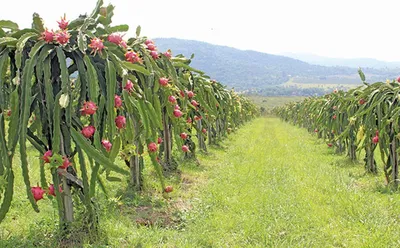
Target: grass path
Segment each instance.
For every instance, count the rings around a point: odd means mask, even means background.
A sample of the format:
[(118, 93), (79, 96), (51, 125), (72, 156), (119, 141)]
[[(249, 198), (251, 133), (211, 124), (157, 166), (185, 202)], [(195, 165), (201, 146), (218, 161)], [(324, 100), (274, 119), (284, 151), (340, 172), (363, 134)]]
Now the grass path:
[[(400, 197), (398, 193), (386, 193), (382, 175), (376, 176), (365, 175), (362, 164), (349, 162), (345, 157), (336, 155), (320, 140), (301, 129), (282, 122), (275, 118), (260, 118), (248, 124), (229, 137), (221, 147), (210, 149), (210, 155), (200, 155), (201, 166), (191, 165), (182, 165), (182, 175), (176, 179), (168, 179), (175, 189), (168, 204), (157, 198), (156, 193), (148, 192), (153, 206), (159, 204), (163, 210), (174, 204), (182, 204), (184, 210), (174, 214), (178, 214), (179, 223), (168, 228), (157, 226), (152, 227), (138, 226), (135, 222), (135, 210), (137, 205), (130, 207), (126, 200), (120, 199), (125, 205), (117, 206), (118, 200), (109, 199), (107, 205), (103, 202), (100, 223), (108, 244), (104, 246), (104, 239), (99, 239), (98, 244), (88, 245), (83, 247), (400, 247)], [(51, 233), (54, 228), (55, 214), (48, 210), (42, 215), (33, 215), (32, 210), (27, 207), (23, 210), (14, 209), (4, 227), (15, 232), (11, 234), (14, 238), (3, 243), (0, 238), (0, 247), (33, 247), (37, 244), (41, 247), (55, 247), (47, 244), (51, 242)], [(22, 206), (21, 199), (25, 196), (21, 196), (12, 204)], [(41, 229), (45, 234), (36, 236)], [(181, 181), (191, 182), (188, 186)]]
[(364, 175), (362, 165), (349, 163), (343, 156), (334, 155), (328, 147), (303, 130), (289, 125), (274, 118), (256, 120), (243, 128), (227, 142), (226, 153), (218, 152), (202, 161), (210, 170), (210, 181), (201, 194), (196, 216), (183, 232), (172, 232), (165, 243), (178, 246), (217, 247), (375, 247), (400, 246), (400, 199), (398, 194), (383, 194), (378, 190), (383, 181), (381, 176), (376, 177)]

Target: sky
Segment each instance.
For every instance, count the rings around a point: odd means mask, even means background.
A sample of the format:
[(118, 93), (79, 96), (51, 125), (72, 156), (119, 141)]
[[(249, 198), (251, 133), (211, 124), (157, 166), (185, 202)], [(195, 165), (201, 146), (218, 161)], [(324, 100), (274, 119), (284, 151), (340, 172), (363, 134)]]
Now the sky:
[[(278, 54), (287, 52), (302, 53), (310, 53), (322, 56), (344, 58), (373, 58), (388, 61), (400, 61), (400, 32), (399, 28), (400, 20), (400, 0), (394, 0), (243, 0), (203, 0), (199, 1), (187, 0), (154, 0), (150, 1), (142, 0), (104, 0), (105, 4), (112, 3), (115, 7), (114, 24), (127, 24), (131, 27), (127, 37), (133, 36), (136, 26), (140, 25), (142, 29), (142, 35), (152, 38), (163, 37), (172, 37), (203, 41), (214, 44), (223, 45), (245, 50), (253, 50), (267, 53)], [(91, 13), (98, 0), (28, 0), (1, 0), (0, 19), (11, 20), (18, 23), (21, 28), (30, 27), (33, 12), (37, 12), (44, 19), (46, 27), (53, 28), (58, 27), (56, 22), (65, 12), (68, 20), (72, 20), (84, 13)]]

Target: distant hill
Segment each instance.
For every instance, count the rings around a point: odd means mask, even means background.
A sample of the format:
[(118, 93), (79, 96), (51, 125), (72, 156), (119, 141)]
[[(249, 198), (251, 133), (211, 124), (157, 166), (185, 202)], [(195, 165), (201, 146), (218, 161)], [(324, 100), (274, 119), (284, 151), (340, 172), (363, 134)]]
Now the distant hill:
[[(295, 77), (318, 79), (325, 78), (336, 77), (354, 78), (354, 83), (361, 83), (357, 76), (357, 69), (348, 67), (337, 66), (333, 67), (314, 65), (295, 59), (284, 56), (275, 55), (253, 51), (236, 49), (231, 47), (215, 45), (198, 41), (177, 39), (173, 38), (156, 38), (155, 41), (160, 51), (171, 49), (174, 55), (182, 54), (189, 58), (192, 54), (196, 54), (191, 65), (207, 73), (206, 74), (228, 86), (240, 91), (249, 91), (261, 93), (270, 92), (274, 92), (274, 94), (280, 94), (277, 85), (282, 85)], [(366, 68), (364, 71), (369, 77), (381, 78), (385, 79), (393, 72), (379, 70), (370, 68)], [(320, 93), (320, 91), (311, 90), (312, 94)]]
[(311, 64), (321, 65), (326, 66), (343, 66), (356, 68), (361, 67), (369, 67), (379, 69), (387, 68), (391, 69), (400, 68), (400, 61), (396, 62), (388, 62), (375, 59), (371, 58), (351, 58), (353, 59), (335, 58), (325, 57), (307, 53), (294, 53), (289, 52), (285, 53), (282, 53), (282, 55), (307, 62)]

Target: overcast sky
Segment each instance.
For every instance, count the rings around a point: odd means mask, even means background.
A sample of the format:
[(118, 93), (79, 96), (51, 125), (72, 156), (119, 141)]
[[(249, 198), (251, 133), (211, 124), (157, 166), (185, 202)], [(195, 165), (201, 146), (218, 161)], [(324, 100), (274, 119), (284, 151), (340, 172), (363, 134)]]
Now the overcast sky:
[[(276, 54), (287, 52), (309, 53), (332, 57), (352, 58), (367, 57), (390, 61), (400, 61), (400, 0), (266, 0), (226, 0), (222, 1), (214, 0), (140, 0), (105, 0), (106, 4), (111, 3), (116, 6), (114, 20), (115, 25), (125, 23), (129, 25), (133, 34), (137, 25), (142, 25), (142, 34), (151, 38), (162, 37), (173, 37), (196, 40), (243, 49), (247, 49)], [(90, 13), (96, 4), (96, 0), (1, 0), (0, 18), (17, 22), (21, 28), (30, 27), (33, 12), (39, 13), (48, 27), (55, 28), (57, 20), (66, 12), (68, 20), (75, 19), (79, 14)]]

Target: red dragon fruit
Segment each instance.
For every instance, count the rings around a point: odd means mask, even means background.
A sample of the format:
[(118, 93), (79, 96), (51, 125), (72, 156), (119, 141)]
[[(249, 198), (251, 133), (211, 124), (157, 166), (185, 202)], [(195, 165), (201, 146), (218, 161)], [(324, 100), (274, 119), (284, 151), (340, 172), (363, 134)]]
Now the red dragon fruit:
[(68, 157), (64, 156), (63, 159), (63, 164), (57, 168), (63, 169), (67, 169), (72, 163), (69, 161)]
[(44, 29), (46, 30), (42, 32), (41, 35), (41, 39), (43, 39), (46, 43), (50, 43), (54, 41), (55, 33), (52, 31), (48, 31), (48, 29)]
[(187, 91), (188, 98), (190, 98), (194, 97), (195, 94), (191, 91)]
[(92, 53), (95, 54), (98, 52), (101, 54), (103, 49), (104, 49), (105, 46), (104, 45), (102, 40), (98, 38), (92, 38), (90, 43), (89, 46), (92, 50)]
[(171, 186), (166, 186), (164, 190), (166, 193), (169, 193), (173, 191), (173, 187)]
[(169, 96), (168, 99), (169, 102), (173, 104), (175, 104), (177, 101), (175, 97), (173, 96)]
[(63, 45), (67, 44), (69, 42), (70, 34), (66, 31), (62, 31), (58, 32), (55, 36), (56, 41), (60, 44)]
[(362, 105), (366, 103), (365, 99), (360, 99), (359, 102), (360, 105)]
[(157, 142), (159, 144), (161, 144), (163, 141), (161, 137), (158, 137)]
[(157, 59), (159, 59), (159, 55), (157, 51), (151, 51), (150, 54), (152, 58), (156, 60)]
[(179, 105), (177, 103), (174, 107), (175, 110), (180, 110), (181, 109)]
[(43, 196), (45, 192), (41, 187), (37, 186), (38, 187), (31, 187), (31, 191), (36, 202), (44, 198), (43, 197)]
[(120, 45), (123, 40), (122, 35), (115, 33), (113, 33), (108, 36), (108, 41), (117, 45)]
[(127, 80), (127, 82), (125, 86), (124, 85), (124, 90), (128, 91), (129, 93), (133, 92), (134, 88), (133, 88), (134, 86), (132, 82), (133, 81)]
[(182, 116), (183, 114), (180, 110), (176, 109), (173, 111), (173, 115), (178, 118)]
[(108, 140), (104, 139), (101, 141), (101, 143), (104, 149), (108, 152), (110, 152), (112, 147), (112, 143)]
[(183, 99), (185, 96), (184, 90), (183, 92), (181, 89), (180, 94)]
[(116, 95), (115, 94), (114, 100), (114, 104), (115, 108), (120, 108), (122, 105), (122, 100), (120, 96)]
[(192, 119), (189, 117), (186, 122), (190, 124), (191, 122), (192, 124)]
[(148, 39), (145, 41), (145, 45), (153, 44), (154, 42), (152, 40)]
[(123, 116), (118, 116), (115, 118), (115, 122), (118, 129), (121, 129), (125, 127), (126, 123), (126, 118)]
[(168, 84), (169, 79), (165, 78), (166, 77), (161, 77), (159, 80), (160, 85), (163, 86), (167, 86)]
[(80, 110), (82, 115), (93, 115), (95, 113), (98, 108), (96, 104), (94, 102), (90, 101), (86, 101), (83, 103), (83, 107)]
[(157, 144), (153, 142), (152, 142), (148, 144), (148, 148), (149, 152), (156, 152), (157, 150)]
[[(55, 191), (55, 189), (54, 184), (50, 184), (47, 192), (48, 195), (51, 195), (55, 197), (56, 196)], [(59, 191), (60, 193), (63, 192), (61, 185), (59, 185)]]
[(52, 150), (49, 150), (45, 152), (42, 158), (44, 161), (44, 163), (50, 163), (50, 159), (52, 156)]
[(49, 186), (47, 194), (50, 195), (54, 196), (55, 197), (56, 196), (55, 191), (54, 184), (50, 184), (50, 186)]
[(128, 46), (127, 45), (126, 41), (122, 40), (124, 41), (121, 41), (120, 46), (121, 47), (125, 49), (127, 49)]
[(202, 119), (202, 116), (199, 116), (195, 115), (194, 118), (195, 121), (198, 121)]
[(95, 127), (93, 126), (86, 126), (82, 128), (81, 133), (82, 133), (84, 137), (89, 138), (90, 138), (94, 135), (95, 131)]
[(204, 127), (202, 130), (202, 133), (206, 134), (207, 132), (207, 131)]
[(197, 107), (199, 104), (196, 102), (198, 101), (192, 100), (191, 103), (193, 106)]
[(169, 60), (172, 56), (171, 50), (169, 50), (164, 53), (162, 54), (165, 55)]
[(127, 51), (125, 54), (125, 59), (130, 62), (133, 63), (141, 62), (141, 60), (138, 54), (132, 51)]
[(189, 151), (189, 147), (187, 145), (183, 145), (181, 148), (183, 152), (188, 152)]
[(147, 49), (151, 51), (156, 51), (156, 47), (153, 43), (149, 43), (148, 45), (147, 43)]
[(63, 18), (62, 16), (60, 21), (57, 21), (58, 24), (60, 29), (64, 30), (67, 29), (67, 28), (69, 24), (68, 20), (67, 22), (66, 20), (66, 16), (65, 13)]
[(186, 138), (187, 140), (188, 135), (186, 133), (182, 133), (181, 132), (180, 137), (185, 140)]

